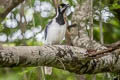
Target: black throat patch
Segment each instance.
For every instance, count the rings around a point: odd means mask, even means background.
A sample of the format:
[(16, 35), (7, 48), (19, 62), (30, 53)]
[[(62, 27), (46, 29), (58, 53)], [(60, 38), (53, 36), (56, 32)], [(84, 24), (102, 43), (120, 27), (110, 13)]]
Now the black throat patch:
[(60, 25), (64, 25), (65, 23), (64, 18), (62, 13), (60, 13), (56, 18), (56, 22)]

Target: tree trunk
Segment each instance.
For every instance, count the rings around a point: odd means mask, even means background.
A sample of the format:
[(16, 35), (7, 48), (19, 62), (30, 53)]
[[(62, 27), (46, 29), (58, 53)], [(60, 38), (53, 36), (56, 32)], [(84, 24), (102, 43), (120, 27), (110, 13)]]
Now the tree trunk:
[(72, 28), (71, 31), (72, 35), (71, 38), (73, 45), (74, 46), (60, 45), (55, 45), (41, 46), (43, 47), (37, 46), (27, 46), (9, 47), (3, 47), (2, 51), (1, 49), (0, 52), (0, 67), (14, 67), (19, 66), (23, 67), (34, 66), (44, 66), (55, 67), (61, 69), (65, 69), (65, 70), (79, 74), (92, 74), (104, 72), (119, 72), (120, 68), (120, 60), (119, 56), (120, 52), (120, 48), (119, 47), (114, 51), (108, 51), (107, 53), (105, 52), (99, 56), (99, 58), (94, 57), (94, 59), (85, 55), (88, 54), (96, 53), (99, 51), (104, 51), (104, 49), (108, 49), (106, 47), (100, 44), (93, 40), (90, 40), (87, 34), (86, 33), (86, 23), (85, 23), (88, 18), (89, 10), (88, 11), (89, 5), (88, 6), (89, 0), (85, 0), (83, 4), (76, 7), (76, 10), (74, 14), (73, 15), (72, 19), (74, 23), (77, 23), (77, 27), (76, 28)]

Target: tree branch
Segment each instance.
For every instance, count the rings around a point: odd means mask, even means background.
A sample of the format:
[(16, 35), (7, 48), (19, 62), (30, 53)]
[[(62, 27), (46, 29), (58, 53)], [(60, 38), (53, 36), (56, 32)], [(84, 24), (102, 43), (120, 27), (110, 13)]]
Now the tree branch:
[[(85, 26), (85, 21), (83, 20), (86, 20), (88, 16), (88, 9), (89, 5), (86, 2), (90, 0), (86, 0), (82, 7), (78, 6), (76, 11), (73, 15), (73, 20), (77, 22), (78, 23), (77, 26), (81, 28), (80, 29), (78, 32), (81, 35), (76, 34), (77, 33), (75, 30), (75, 34), (73, 34), (71, 37), (72, 41), (74, 46), (79, 46), (77, 47), (60, 45), (48, 46), (44, 46), (40, 47), (38, 46), (30, 47), (25, 46), (13, 47), (3, 47), (3, 50), (0, 50), (0, 61), (1, 67), (14, 67), (19, 66), (23, 67), (32, 66), (48, 66), (55, 67), (61, 69), (65, 69), (71, 72), (73, 72), (79, 74), (88, 74), (104, 72), (119, 72), (120, 70), (120, 59), (119, 57), (120, 49), (118, 49), (113, 52), (109, 52), (107, 56), (104, 56), (100, 58), (94, 59), (90, 59), (90, 58), (85, 56), (85, 54), (89, 54), (88, 49), (92, 49), (98, 51), (102, 50), (107, 49), (107, 48), (93, 40), (90, 40), (86, 33)], [(8, 11), (10, 11), (9, 9)], [(12, 8), (11, 9), (12, 11)], [(74, 30), (73, 32), (74, 33)]]
[[(1, 12), (0, 13), (0, 23), (7, 15), (10, 11), (11, 11), (17, 6), (25, 0), (9, 0), (11, 1), (8, 0), (8, 3), (7, 1), (6, 3), (7, 0), (3, 0), (5, 1), (1, 1), (4, 2), (4, 5), (2, 5), (4, 8), (5, 9)], [(1, 4), (0, 7), (1, 8)]]
[[(60, 69), (64, 69), (65, 67), (65, 70), (79, 74), (88, 74), (104, 72), (118, 72), (120, 69), (120, 60), (119, 56), (116, 56), (119, 52), (120, 54), (120, 49), (116, 51), (117, 54), (110, 54), (101, 58), (97, 59), (90, 59), (84, 55), (88, 53), (87, 50), (88, 49), (75, 47), (70, 46), (58, 45), (54, 45), (52, 46), (41, 46), (43, 47), (36, 46), (32, 47), (32, 46), (27, 47), (29, 46), (10, 47), (6, 47), (2, 50), (0, 50), (0, 67), (14, 67), (19, 66), (23, 67), (34, 66), (48, 66), (55, 67)], [(114, 53), (113, 51), (112, 53)]]
[(97, 52), (96, 50), (93, 50), (89, 52), (90, 53), (85, 55), (87, 56), (96, 58), (97, 57), (101, 57), (107, 54), (104, 53), (108, 53), (116, 50), (120, 48), (120, 41), (117, 42), (112, 44), (111, 47), (110, 47), (107, 49), (100, 51)]

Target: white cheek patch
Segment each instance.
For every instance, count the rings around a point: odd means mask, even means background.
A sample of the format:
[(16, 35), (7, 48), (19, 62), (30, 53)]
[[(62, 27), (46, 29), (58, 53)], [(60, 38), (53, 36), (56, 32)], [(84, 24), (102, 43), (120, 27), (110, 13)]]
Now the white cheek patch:
[(61, 7), (61, 12), (66, 9), (64, 8), (66, 7), (62, 8)]

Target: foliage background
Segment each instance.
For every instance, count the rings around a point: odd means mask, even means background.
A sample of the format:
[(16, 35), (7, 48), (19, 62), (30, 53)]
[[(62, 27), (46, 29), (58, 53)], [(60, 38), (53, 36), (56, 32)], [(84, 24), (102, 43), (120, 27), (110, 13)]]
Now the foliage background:
[[(5, 46), (18, 46), (23, 45), (32, 46), (37, 45), (42, 46), (43, 44), (43, 32), (44, 28), (49, 21), (54, 17), (55, 13), (54, 5), (53, 4), (52, 0), (26, 0), (24, 3), (15, 8), (9, 13), (5, 19), (0, 25), (0, 43)], [(93, 19), (94, 35), (94, 39), (98, 41), (99, 42), (101, 42), (100, 29), (100, 23), (102, 23), (102, 27), (103, 31), (102, 33), (104, 42), (104, 44), (109, 44), (119, 40), (120, 36), (120, 1), (118, 0), (92, 0), (93, 4)], [(15, 68), (1, 68), (0, 71), (0, 80), (44, 80), (44, 76), (42, 72), (40, 67), (30, 67), (24, 68), (19, 67)], [(53, 74), (49, 76), (50, 75), (45, 75), (46, 80), (77, 80), (77, 76), (76, 74), (67, 72), (68, 71), (61, 70), (54, 68), (53, 70)], [(67, 13), (69, 21), (69, 24), (71, 24), (71, 18), (72, 14), (77, 3), (78, 4), (82, 4), (82, 0), (63, 0), (60, 2), (69, 3), (71, 6)], [(96, 80), (100, 80), (102, 79), (107, 80), (115, 78), (118, 74), (111, 73), (110, 76), (110, 77), (106, 74), (96, 74)], [(86, 80), (92, 80), (95, 75), (90, 75), (86, 74), (85, 77)], [(89, 32), (89, 19), (86, 23), (87, 24), (88, 34)], [(1, 12), (3, 10), (1, 9), (0, 9)], [(100, 18), (101, 16), (101, 20)]]

